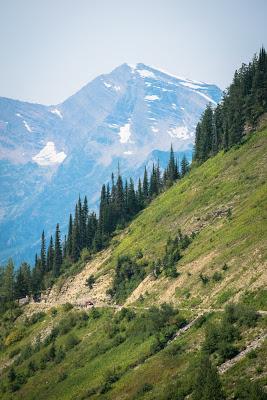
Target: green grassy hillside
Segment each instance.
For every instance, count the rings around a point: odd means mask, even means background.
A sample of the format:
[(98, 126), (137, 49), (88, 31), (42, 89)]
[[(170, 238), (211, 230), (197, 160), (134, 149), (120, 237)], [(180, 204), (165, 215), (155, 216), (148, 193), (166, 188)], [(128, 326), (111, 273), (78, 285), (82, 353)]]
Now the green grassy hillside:
[[(262, 311), (259, 316), (254, 310), (267, 310), (266, 274), (267, 210), (267, 129), (252, 135), (243, 145), (219, 154), (201, 166), (193, 168), (191, 173), (153, 201), (124, 231), (117, 234), (108, 249), (94, 257), (76, 277), (65, 277), (53, 288), (46, 303), (26, 305), (21, 316), (17, 309), (7, 312), (0, 320), (1, 328), (0, 365), (1, 371), (0, 398), (4, 400), (17, 399), (29, 400), (142, 399), (166, 400), (191, 398), (201, 350), (206, 346), (213, 362), (218, 368), (252, 344), (251, 349), (220, 375), (228, 399), (265, 399), (261, 387), (267, 386), (266, 343), (267, 316)], [(168, 237), (173, 238), (180, 232), (193, 238), (181, 252), (182, 257), (175, 263), (176, 277), (165, 276), (164, 270), (154, 274), (156, 260), (163, 260)], [(125, 283), (121, 275), (116, 284), (124, 286), (118, 299), (126, 308), (119, 310), (112, 307), (105, 290), (114, 288), (118, 259), (125, 255), (124, 264), (140, 273), (129, 273)], [(80, 296), (90, 297), (103, 306), (85, 312), (60, 303), (70, 301), (75, 303)], [(90, 272), (95, 275), (96, 281), (92, 289), (85, 287), (84, 283)], [(233, 311), (222, 309), (230, 302), (243, 303)], [(214, 332), (219, 332), (215, 347), (211, 339)], [(181, 330), (192, 321), (187, 330)], [(35, 313), (44, 310), (40, 315)]]
[[(168, 236), (174, 237), (180, 228), (184, 234), (197, 233), (196, 237), (185, 251), (183, 257), (177, 264), (177, 269), (180, 274), (176, 280), (161, 277), (156, 280), (147, 278), (144, 285), (140, 287), (129, 300), (134, 302), (140, 294), (145, 295), (145, 303), (149, 304), (167, 301), (180, 305), (191, 307), (200, 306), (222, 306), (227, 300), (240, 297), (262, 309), (266, 309), (266, 290), (267, 278), (266, 274), (267, 202), (267, 129), (254, 135), (243, 145), (232, 149), (226, 153), (222, 152), (199, 167), (194, 169), (189, 175), (153, 201), (129, 227), (126, 234), (114, 250), (106, 268), (113, 268), (119, 255), (134, 255), (141, 251), (148, 263), (162, 257)], [(204, 286), (199, 277), (200, 273), (207, 276), (209, 280)]]

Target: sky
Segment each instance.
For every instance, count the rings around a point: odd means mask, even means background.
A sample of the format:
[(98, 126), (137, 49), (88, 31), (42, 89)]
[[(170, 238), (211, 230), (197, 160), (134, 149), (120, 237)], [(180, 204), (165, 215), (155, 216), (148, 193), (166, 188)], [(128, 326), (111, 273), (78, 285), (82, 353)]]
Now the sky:
[(230, 84), (234, 72), (243, 62), (248, 63), (263, 44), (267, 48), (267, 0), (85, 0), (0, 0), (0, 52), (1, 56), (0, 71), (0, 96), (45, 104), (57, 104), (63, 101), (101, 73), (107, 73), (124, 62), (134, 64), (139, 62), (166, 70), (173, 74), (192, 79), (216, 84), (224, 89)]

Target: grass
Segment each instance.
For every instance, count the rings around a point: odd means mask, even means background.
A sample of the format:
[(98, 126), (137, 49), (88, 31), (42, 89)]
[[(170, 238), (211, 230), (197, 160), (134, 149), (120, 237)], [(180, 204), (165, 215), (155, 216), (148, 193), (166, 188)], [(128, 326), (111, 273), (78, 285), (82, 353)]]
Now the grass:
[[(138, 306), (135, 318), (122, 316), (110, 308), (100, 310), (98, 315), (91, 310), (88, 314), (89, 318), (70, 327), (67, 333), (59, 334), (55, 339), (55, 348), (68, 349), (60, 362), (47, 361), (43, 369), (39, 369), (31, 375), (18, 391), (10, 393), (7, 383), (7, 371), (3, 372), (1, 379), (2, 391), (1, 400), (21, 399), (26, 400), (62, 400), (103, 399), (107, 400), (148, 399), (154, 400), (181, 399), (190, 393), (198, 360), (208, 324), (220, 321), (222, 312), (214, 312), (183, 334), (168, 346), (163, 342), (164, 336), (173, 325), (173, 317), (169, 316), (164, 330), (155, 320), (155, 314), (143, 308), (166, 301), (188, 309), (183, 312), (188, 321), (199, 313), (198, 308), (222, 308), (229, 302), (241, 299), (243, 303), (261, 310), (267, 309), (265, 281), (267, 224), (266, 219), (267, 181), (266, 170), (267, 130), (253, 135), (246, 143), (226, 153), (221, 153), (209, 160), (156, 199), (127, 227), (126, 231), (114, 237), (111, 255), (99, 275), (115, 268), (119, 256), (129, 256), (133, 258), (141, 251), (145, 274), (149, 273), (152, 262), (164, 256), (166, 242), (169, 236), (174, 238), (180, 228), (184, 234), (198, 233), (177, 263), (178, 278), (170, 278), (160, 275), (158, 279), (149, 279), (135, 288), (136, 296), (127, 300)], [(49, 326), (65, 323), (72, 313), (78, 315), (77, 309), (65, 310), (59, 306), (54, 317), (50, 311), (43, 319), (29, 326), (23, 327), (23, 317), (18, 318), (6, 333), (21, 329), (23, 333), (21, 340), (0, 348), (0, 363), (9, 359), (9, 354), (27, 346)], [(265, 342), (262, 348), (246, 357), (223, 375), (223, 385), (228, 397), (232, 398), (241, 377), (257, 380), (263, 385), (267, 384), (265, 363), (267, 347)], [(266, 317), (261, 317), (254, 328), (240, 327), (240, 337), (235, 344), (239, 350), (266, 329)], [(41, 360), (52, 347), (53, 340), (14, 368), (24, 375), (30, 361), (39, 365)], [(200, 275), (207, 277), (204, 282)]]
[[(208, 300), (210, 305), (223, 304), (231, 298), (232, 294), (244, 292), (254, 279), (253, 285), (259, 290), (263, 289), (265, 282), (262, 278), (264, 273), (263, 265), (267, 258), (266, 242), (267, 232), (267, 211), (266, 207), (267, 195), (267, 177), (265, 156), (267, 149), (267, 129), (251, 136), (246, 143), (225, 153), (222, 152), (199, 167), (194, 169), (190, 174), (157, 198), (130, 225), (127, 231), (127, 235), (123, 236), (106, 265), (106, 269), (113, 269), (119, 256), (126, 255), (133, 256), (140, 250), (143, 254), (145, 260), (149, 263), (163, 257), (167, 238), (176, 236), (179, 228), (185, 233), (198, 232), (196, 237), (185, 251), (182, 258), (177, 264), (177, 269), (181, 274), (176, 281), (176, 287), (188, 291), (191, 295), (185, 300), (188, 306), (201, 296), (202, 302)], [(165, 279), (167, 285), (155, 282), (150, 285), (159, 300), (169, 301), (175, 297), (175, 289), (168, 294), (168, 288), (174, 281)], [(199, 279), (200, 271), (212, 279), (204, 288)], [(212, 277), (215, 271), (222, 274), (222, 280), (215, 283)], [(217, 295), (210, 296), (213, 291)], [(222, 269), (227, 264), (227, 270)]]

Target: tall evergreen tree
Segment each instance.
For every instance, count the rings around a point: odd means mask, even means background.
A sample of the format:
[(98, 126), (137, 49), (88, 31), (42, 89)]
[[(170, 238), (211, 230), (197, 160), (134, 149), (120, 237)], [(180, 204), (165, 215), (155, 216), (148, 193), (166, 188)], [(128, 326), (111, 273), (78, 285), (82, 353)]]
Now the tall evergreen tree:
[(47, 268), (46, 261), (46, 244), (44, 230), (42, 231), (41, 242), (41, 249), (40, 253), (41, 267), (41, 271), (43, 275), (45, 273)]
[(144, 170), (143, 183), (143, 194), (144, 202), (146, 203), (148, 201), (149, 195), (149, 187), (147, 171), (146, 166)]
[(47, 252), (47, 271), (52, 271), (54, 264), (54, 248), (53, 239), (52, 235), (51, 235), (49, 244)]
[(181, 176), (184, 177), (189, 171), (189, 163), (184, 153), (181, 163)]
[(88, 214), (88, 204), (87, 197), (85, 196), (82, 208), (81, 217), (81, 248), (85, 248), (86, 246), (87, 239), (86, 236), (86, 229)]
[(115, 206), (116, 208), (116, 219), (119, 224), (123, 224), (125, 221), (125, 209), (124, 196), (124, 192), (123, 183), (121, 175), (118, 175), (118, 177), (116, 185)]
[(141, 180), (139, 177), (138, 184), (138, 190), (137, 194), (138, 204), (138, 210), (142, 210), (144, 206), (144, 198), (142, 186)]
[(77, 203), (75, 209), (75, 214), (72, 232), (72, 253), (71, 257), (74, 262), (75, 262), (78, 260), (80, 253), (80, 245), (79, 247), (80, 242), (80, 238), (79, 233), (80, 235), (79, 222), (79, 215)]
[(72, 255), (72, 250), (73, 236), (72, 238), (73, 231), (73, 227), (72, 214), (70, 214), (69, 219), (68, 231), (67, 242), (67, 254), (70, 258)]
[(129, 215), (132, 216), (136, 214), (138, 209), (137, 201), (136, 196), (133, 179), (131, 178), (130, 177), (130, 181), (128, 193), (128, 205)]
[(215, 367), (212, 365), (208, 356), (204, 355), (201, 361), (195, 383), (194, 390), (192, 398), (194, 400), (224, 400), (225, 398), (222, 388), (218, 373)]
[(25, 263), (22, 263), (17, 272), (15, 282), (15, 296), (17, 299), (26, 297), (26, 295), (29, 295), (31, 291), (31, 275), (30, 268), (29, 264)]
[(58, 277), (60, 273), (60, 269), (62, 264), (62, 248), (61, 244), (60, 231), (59, 224), (56, 225), (55, 240), (55, 253), (54, 257), (53, 274), (54, 277)]

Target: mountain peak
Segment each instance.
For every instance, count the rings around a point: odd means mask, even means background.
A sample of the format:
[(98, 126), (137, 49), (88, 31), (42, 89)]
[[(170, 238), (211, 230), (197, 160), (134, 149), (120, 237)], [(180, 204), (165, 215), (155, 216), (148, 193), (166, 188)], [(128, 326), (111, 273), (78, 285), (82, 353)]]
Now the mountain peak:
[[(29, 259), (27, 255), (35, 253), (32, 244), (38, 244), (39, 228), (45, 224), (49, 233), (56, 218), (63, 228), (62, 207), (70, 211), (77, 193), (87, 194), (93, 204), (98, 200), (99, 184), (108, 180), (112, 170), (116, 171), (118, 160), (125, 176), (135, 176), (143, 165), (151, 159), (153, 151), (159, 151), (160, 162), (164, 164), (172, 142), (175, 152), (191, 152), (194, 139), (195, 127), (208, 102), (216, 103), (222, 97), (219, 87), (175, 76), (141, 62), (134, 65), (124, 63), (109, 73), (100, 75), (58, 106), (43, 106), (10, 100), (0, 101), (0, 135), (1, 149), (0, 158), (3, 165), (0, 174), (0, 179), (4, 180), (9, 190), (5, 192), (5, 198), (0, 205), (1, 230), (4, 234), (0, 249), (0, 259), (6, 259), (12, 254), (16, 260)], [(9, 239), (12, 231), (12, 243)]]

